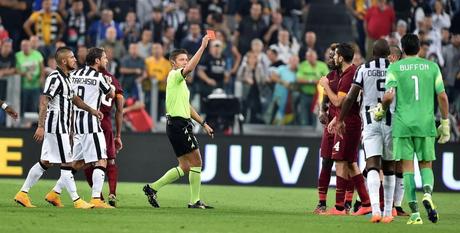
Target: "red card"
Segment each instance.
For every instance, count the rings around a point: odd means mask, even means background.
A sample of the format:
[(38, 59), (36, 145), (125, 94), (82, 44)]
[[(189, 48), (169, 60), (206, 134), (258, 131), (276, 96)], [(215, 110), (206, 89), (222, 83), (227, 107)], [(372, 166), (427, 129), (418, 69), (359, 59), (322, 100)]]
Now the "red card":
[(213, 30), (207, 30), (207, 35), (208, 35), (210, 40), (216, 39), (215, 31)]

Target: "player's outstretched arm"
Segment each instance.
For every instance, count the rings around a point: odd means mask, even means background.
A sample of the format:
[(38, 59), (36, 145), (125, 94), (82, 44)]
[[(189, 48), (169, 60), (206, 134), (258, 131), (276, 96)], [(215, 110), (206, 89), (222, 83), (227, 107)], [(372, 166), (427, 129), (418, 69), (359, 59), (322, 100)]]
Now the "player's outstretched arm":
[(213, 130), (201, 117), (191, 105), (190, 108), (191, 118), (200, 124), (209, 136), (213, 138), (214, 136), (214, 132)]
[(103, 118), (103, 114), (99, 111), (92, 108), (85, 103), (84, 102), (80, 97), (76, 96), (74, 96), (72, 100), (73, 104), (74, 104), (79, 108), (90, 113), (91, 114), (101, 119)]
[(209, 36), (207, 35), (206, 35), (202, 38), (202, 42), (200, 47), (196, 53), (193, 56), (184, 68), (182, 72), (183, 76), (185, 77), (195, 69), (201, 58), (203, 53), (205, 50), (208, 44), (209, 40)]
[(11, 117), (15, 120), (19, 119), (18, 118), (18, 114), (13, 108), (9, 106), (4, 102), (1, 99), (0, 101), (0, 105), (5, 112)]

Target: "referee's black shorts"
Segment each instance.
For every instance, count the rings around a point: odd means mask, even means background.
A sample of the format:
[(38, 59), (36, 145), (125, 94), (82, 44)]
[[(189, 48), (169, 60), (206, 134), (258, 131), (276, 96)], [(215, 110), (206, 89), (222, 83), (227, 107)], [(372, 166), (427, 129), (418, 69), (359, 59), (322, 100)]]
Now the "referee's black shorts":
[(196, 149), (198, 149), (198, 143), (193, 133), (193, 124), (191, 120), (180, 117), (169, 117), (168, 115), (167, 120), (166, 133), (177, 157), (180, 157), (186, 154), (191, 152)]

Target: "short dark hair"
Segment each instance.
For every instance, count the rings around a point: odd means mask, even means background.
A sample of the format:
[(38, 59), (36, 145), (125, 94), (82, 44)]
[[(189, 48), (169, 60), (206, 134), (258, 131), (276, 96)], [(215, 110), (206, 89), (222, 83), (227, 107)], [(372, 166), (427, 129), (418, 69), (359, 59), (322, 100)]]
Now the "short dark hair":
[(60, 64), (60, 59), (62, 59), (62, 57), (65, 53), (72, 52), (72, 49), (69, 47), (64, 47), (66, 46), (62, 47), (61, 47), (56, 50), (54, 57), (57, 63)]
[(417, 35), (413, 34), (407, 34), (402, 37), (401, 42), (402, 48), (405, 54), (411, 56), (411, 55), (415, 55), (419, 52), (420, 48), (420, 41)]
[(380, 39), (376, 41), (375, 41), (373, 45), (373, 56), (376, 58), (387, 58), (390, 53), (390, 48), (388, 42), (384, 39)]
[(90, 66), (94, 65), (96, 63), (96, 59), (101, 59), (103, 54), (106, 51), (102, 48), (93, 47), (88, 50), (88, 53), (86, 59), (86, 64)]
[(173, 50), (170, 54), (169, 59), (171, 62), (176, 60), (177, 56), (181, 55), (179, 54), (184, 54), (188, 55), (188, 52), (184, 49), (175, 49), (177, 50)]
[(400, 48), (398, 46), (394, 45), (393, 45), (391, 46), (390, 47), (390, 52), (392, 55), (396, 55), (398, 58), (398, 60), (400, 60), (402, 56), (402, 52)]
[(345, 62), (350, 63), (352, 62), (354, 55), (354, 51), (353, 46), (347, 43), (340, 43), (337, 47), (337, 53), (338, 55), (343, 57)]

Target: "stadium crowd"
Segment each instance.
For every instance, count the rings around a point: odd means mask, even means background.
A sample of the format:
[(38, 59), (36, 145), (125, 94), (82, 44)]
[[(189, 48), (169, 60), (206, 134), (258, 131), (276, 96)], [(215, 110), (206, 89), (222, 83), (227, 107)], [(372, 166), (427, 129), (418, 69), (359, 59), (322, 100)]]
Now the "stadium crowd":
[[(57, 66), (53, 55), (57, 47), (68, 46), (73, 48), (80, 66), (84, 66), (87, 49), (94, 46), (103, 47), (109, 59), (109, 71), (120, 80), (126, 98), (140, 102), (149, 111), (153, 85), (157, 85), (159, 103), (157, 121), (165, 114), (166, 77), (171, 67), (167, 55), (175, 48), (185, 48), (191, 55), (196, 52), (207, 29), (216, 30), (216, 39), (212, 41), (205, 57), (189, 82), (194, 105), (204, 104), (201, 100), (212, 93), (224, 93), (238, 97), (241, 103), (241, 109), (245, 123), (284, 125), (317, 125), (318, 98), (323, 90), (317, 86), (319, 79), (330, 71), (323, 59), (328, 52), (318, 46), (315, 32), (306, 30), (310, 0), (304, 0), (187, 0), (0, 0), (0, 42), (0, 99), (5, 99), (7, 90), (6, 80), (14, 75), (21, 76), (21, 93), (16, 93), (21, 100), (20, 113), (37, 112), (39, 96), (47, 74)], [(355, 64), (359, 65), (372, 54), (371, 46), (376, 39), (385, 38), (393, 45), (399, 45), (401, 37), (408, 32), (418, 34), (422, 42), (422, 48), (419, 56), (436, 61), (442, 69), (447, 92), (452, 105), (452, 115), (458, 117), (460, 108), (460, 1), (446, 0), (400, 0), (396, 1), (378, 0), (347, 0), (335, 2), (345, 5), (350, 14), (355, 42)], [(4, 112), (0, 112), (0, 126), (5, 124)]]

